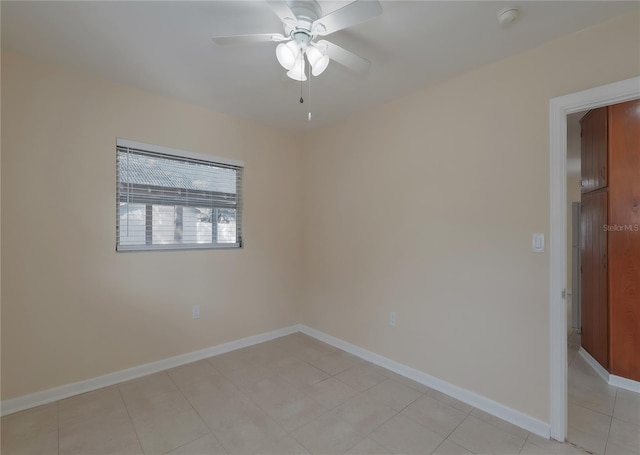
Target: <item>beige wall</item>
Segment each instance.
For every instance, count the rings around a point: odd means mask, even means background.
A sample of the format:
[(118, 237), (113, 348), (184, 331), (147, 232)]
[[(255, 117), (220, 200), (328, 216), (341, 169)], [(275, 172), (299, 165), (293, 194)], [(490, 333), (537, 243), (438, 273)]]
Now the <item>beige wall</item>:
[[(2, 396), (3, 400), (294, 324), (298, 323), (301, 202), (299, 188), (299, 144), (295, 138), (268, 128), (66, 70), (3, 53), (2, 58), (2, 305)], [(245, 164), (244, 183), (244, 250), (115, 253), (115, 137), (243, 160)], [(201, 305), (201, 320), (192, 321), (190, 308), (195, 304)]]
[[(639, 16), (633, 14), (554, 41), (544, 46), (472, 72), (378, 108), (366, 111), (332, 127), (311, 134), (304, 140), (304, 221), (305, 309), (303, 323), (473, 391), (542, 420), (549, 421), (549, 255), (531, 253), (531, 232), (549, 233), (549, 102), (550, 98), (639, 75)], [(397, 311), (397, 327), (388, 326), (388, 311)]]

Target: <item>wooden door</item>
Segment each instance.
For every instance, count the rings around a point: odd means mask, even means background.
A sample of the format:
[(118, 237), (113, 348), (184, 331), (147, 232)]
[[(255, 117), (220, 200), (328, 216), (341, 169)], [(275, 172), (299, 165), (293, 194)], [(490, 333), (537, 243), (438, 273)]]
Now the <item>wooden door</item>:
[(607, 106), (589, 111), (581, 120), (581, 140), (582, 144), (581, 153), (581, 188), (583, 193), (590, 192), (607, 186), (608, 176), (608, 108)]
[(609, 294), (610, 316), (610, 373), (640, 382), (640, 99), (611, 106), (609, 110), (609, 155), (610, 159), (609, 208)]
[(582, 195), (581, 224), (581, 265), (582, 333), (582, 347), (594, 357), (604, 368), (609, 369), (608, 356), (609, 352), (608, 335), (607, 242), (607, 232), (604, 228), (607, 224), (607, 209), (608, 195), (607, 188)]

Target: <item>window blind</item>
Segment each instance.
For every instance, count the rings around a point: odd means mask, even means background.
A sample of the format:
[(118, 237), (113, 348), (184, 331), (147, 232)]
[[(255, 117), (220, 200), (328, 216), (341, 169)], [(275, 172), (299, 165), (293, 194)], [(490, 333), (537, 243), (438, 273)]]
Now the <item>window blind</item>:
[(217, 248), (242, 247), (242, 178), (243, 168), (240, 163), (149, 145), (119, 139), (117, 145), (117, 192), (116, 251), (131, 251), (169, 249)]

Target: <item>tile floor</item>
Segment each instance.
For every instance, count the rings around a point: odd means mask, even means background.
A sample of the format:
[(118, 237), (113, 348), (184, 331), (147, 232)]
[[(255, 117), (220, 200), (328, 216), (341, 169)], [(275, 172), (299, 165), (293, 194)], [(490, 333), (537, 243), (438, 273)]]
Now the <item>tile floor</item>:
[(640, 394), (610, 386), (598, 376), (577, 352), (580, 346), (580, 335), (572, 331), (569, 337), (568, 417), (568, 425), (567, 440), (596, 455), (640, 455)]
[[(297, 332), (285, 337), (7, 416), (2, 418), (2, 454), (198, 454), (429, 454), (489, 454), (510, 455), (585, 454), (576, 447), (543, 439), (454, 399)], [(637, 417), (633, 402), (622, 400), (611, 407), (608, 453), (636, 453), (625, 449), (633, 446), (628, 429)], [(589, 442), (590, 426), (599, 431), (598, 423), (586, 419), (584, 428), (575, 418), (576, 428), (584, 432), (584, 440)]]

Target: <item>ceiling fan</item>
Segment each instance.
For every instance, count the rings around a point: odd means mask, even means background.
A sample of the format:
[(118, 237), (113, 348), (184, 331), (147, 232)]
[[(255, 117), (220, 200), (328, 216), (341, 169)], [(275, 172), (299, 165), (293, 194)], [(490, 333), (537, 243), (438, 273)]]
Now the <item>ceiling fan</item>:
[(305, 58), (311, 67), (311, 74), (317, 76), (321, 74), (332, 60), (358, 73), (365, 73), (371, 64), (368, 60), (326, 40), (317, 40), (318, 37), (325, 36), (368, 20), (381, 14), (382, 10), (379, 0), (356, 0), (343, 7), (323, 16), (321, 5), (315, 0), (268, 0), (266, 1), (283, 22), (284, 33), (269, 33), (212, 37), (213, 41), (218, 44), (229, 44), (263, 42), (280, 42), (276, 48), (276, 56), (279, 63), (288, 71), (287, 76), (298, 81), (306, 81)]

